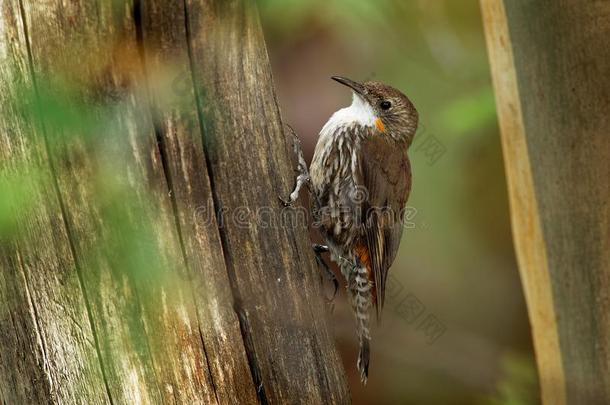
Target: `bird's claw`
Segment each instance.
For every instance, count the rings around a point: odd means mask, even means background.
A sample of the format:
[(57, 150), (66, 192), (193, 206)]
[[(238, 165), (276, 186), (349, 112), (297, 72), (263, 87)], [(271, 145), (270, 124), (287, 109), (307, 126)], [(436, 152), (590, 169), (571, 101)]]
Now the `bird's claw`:
[(299, 193), (304, 184), (311, 191), (311, 187), (309, 174), (302, 150), (300, 145), (300, 141), (291, 125), (285, 124), (285, 125), (290, 131), (293, 137), (293, 146), (294, 152), (297, 158), (297, 167), (294, 169), (297, 174), (295, 181), (295, 186), (288, 199), (286, 200), (280, 197), (279, 198), (284, 207), (292, 206), (295, 201), (299, 198)]
[(280, 196), (278, 196), (278, 200), (279, 200), (283, 207), (290, 207), (293, 205), (294, 201), (293, 202), (290, 198), (288, 199), (284, 199)]
[(313, 244), (312, 247), (314, 251), (314, 253), (318, 254), (327, 252), (329, 251), (329, 247), (325, 245), (317, 244)]

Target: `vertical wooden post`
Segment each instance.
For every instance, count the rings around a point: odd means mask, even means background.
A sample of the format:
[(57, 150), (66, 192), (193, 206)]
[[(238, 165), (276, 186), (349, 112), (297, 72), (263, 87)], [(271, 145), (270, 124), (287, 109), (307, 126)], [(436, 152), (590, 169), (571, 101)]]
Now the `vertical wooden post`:
[[(101, 0), (5, 0), (0, 7), (0, 184), (18, 184), (27, 200), (16, 194), (5, 200), (14, 212), (14, 232), (0, 234), (0, 403), (166, 403), (245, 404), (324, 403), (341, 404), (350, 402), (346, 379), (327, 324), (319, 277), (305, 225), (284, 222), (277, 196), (286, 194), (292, 186), (294, 165), (277, 106), (265, 46), (254, 4), (245, 0), (136, 0), (124, 2)], [(159, 82), (169, 72), (176, 85), (169, 96)], [(77, 111), (63, 111), (62, 98)]]
[(510, 198), (514, 240), (532, 328), (544, 404), (606, 403), (610, 401), (610, 249), (610, 68), (610, 2), (578, 2), (481, 0), (501, 130)]

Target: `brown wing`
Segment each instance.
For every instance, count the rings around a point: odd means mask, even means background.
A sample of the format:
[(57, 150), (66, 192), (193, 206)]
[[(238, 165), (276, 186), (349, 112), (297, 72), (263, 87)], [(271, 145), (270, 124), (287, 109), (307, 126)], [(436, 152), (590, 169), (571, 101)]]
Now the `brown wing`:
[(385, 294), (385, 284), (388, 271), (396, 256), (402, 235), (404, 208), (411, 189), (411, 169), (405, 146), (399, 147), (395, 144), (390, 144), (386, 140), (376, 137), (366, 141), (362, 146), (360, 159), (362, 172), (362, 182), (368, 193), (368, 198), (364, 205), (362, 222), (363, 226), (364, 241), (368, 249), (371, 271), (374, 277), (377, 313), (378, 318), (383, 307)]

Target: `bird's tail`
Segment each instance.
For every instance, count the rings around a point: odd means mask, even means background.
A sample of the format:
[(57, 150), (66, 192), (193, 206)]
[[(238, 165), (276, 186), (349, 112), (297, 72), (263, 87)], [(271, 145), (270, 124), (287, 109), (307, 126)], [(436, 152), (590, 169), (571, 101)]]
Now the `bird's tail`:
[(370, 338), (360, 338), (360, 342), (359, 353), (357, 363), (357, 367), (359, 371), (362, 384), (366, 385), (368, 378), (368, 374), (370, 351)]
[(357, 333), (359, 340), (359, 354), (357, 362), (357, 367), (360, 373), (361, 381), (365, 385), (368, 378), (368, 374), (370, 351), (370, 334), (369, 330), (370, 316), (370, 309), (372, 305), (372, 285), (368, 278), (367, 269), (362, 266), (358, 266), (355, 270), (355, 275), (350, 286), (352, 300), (352, 306), (356, 319), (357, 329)]

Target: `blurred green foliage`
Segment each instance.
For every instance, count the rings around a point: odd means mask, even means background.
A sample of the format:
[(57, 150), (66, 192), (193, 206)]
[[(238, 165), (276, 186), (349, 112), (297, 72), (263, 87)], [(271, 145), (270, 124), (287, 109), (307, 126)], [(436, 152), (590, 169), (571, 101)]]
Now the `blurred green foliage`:
[(36, 202), (31, 192), (31, 184), (39, 181), (40, 174), (36, 169), (22, 164), (14, 172), (8, 173), (5, 167), (0, 167), (0, 190), (2, 191), (0, 195), (0, 239), (5, 241), (16, 235), (19, 230), (19, 225), (18, 220), (19, 216), (26, 215), (34, 208)]
[(539, 401), (535, 394), (537, 382), (536, 369), (531, 359), (513, 354), (508, 354), (503, 358), (502, 365), (502, 379), (498, 382), (496, 393), (481, 401), (481, 404), (490, 405), (526, 405), (539, 403)]
[[(158, 210), (152, 203), (153, 195), (149, 193), (146, 174), (138, 170), (133, 159), (132, 149), (140, 142), (156, 144), (147, 103), (137, 106), (127, 93), (98, 93), (92, 83), (82, 83), (82, 77), (70, 77), (66, 71), (66, 75), (38, 77), (36, 89), (29, 80), (15, 80), (10, 89), (11, 98), (3, 108), (4, 114), (15, 114), (14, 123), (23, 120), (29, 124), (15, 127), (5, 134), (9, 147), (7, 157), (0, 167), (0, 239), (7, 243), (21, 235), (20, 230), (32, 215), (38, 215), (46, 202), (39, 199), (45, 196), (73, 201), (66, 212), (75, 239), (89, 232), (99, 233), (96, 243), (90, 245), (81, 260), (89, 265), (98, 262), (100, 257), (108, 258), (110, 268), (119, 279), (124, 275), (148, 283), (171, 272), (161, 254), (165, 249), (162, 238), (154, 227)], [(18, 77), (18, 72), (13, 72), (12, 77)], [(84, 274), (96, 278), (96, 274)]]

